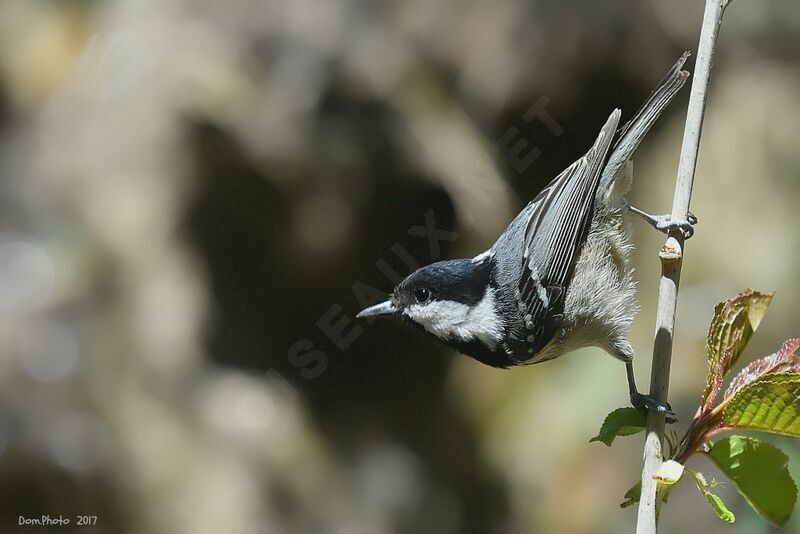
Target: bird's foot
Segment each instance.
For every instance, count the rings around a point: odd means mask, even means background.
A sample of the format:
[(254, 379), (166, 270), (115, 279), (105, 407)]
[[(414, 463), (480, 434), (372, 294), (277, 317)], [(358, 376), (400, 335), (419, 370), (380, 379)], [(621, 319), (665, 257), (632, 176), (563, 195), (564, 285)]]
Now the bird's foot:
[(658, 402), (653, 396), (639, 393), (635, 393), (630, 396), (630, 401), (634, 408), (646, 415), (647, 415), (650, 410), (665, 414), (665, 421), (670, 424), (674, 423), (678, 421), (668, 402), (662, 403)]
[(627, 205), (628, 210), (640, 217), (657, 230), (668, 235), (673, 230), (679, 231), (685, 239), (692, 238), (694, 231), (694, 226), (698, 221), (697, 217), (692, 213), (688, 212), (687, 218), (683, 220), (673, 219), (670, 214), (658, 215), (651, 215), (631, 205)]
[(685, 239), (688, 239), (692, 237), (694, 232), (694, 226), (697, 222), (697, 217), (689, 211), (687, 218), (683, 220), (673, 220), (670, 214), (651, 216), (653, 220), (651, 223), (653, 227), (662, 232), (668, 234), (674, 230), (679, 230)]

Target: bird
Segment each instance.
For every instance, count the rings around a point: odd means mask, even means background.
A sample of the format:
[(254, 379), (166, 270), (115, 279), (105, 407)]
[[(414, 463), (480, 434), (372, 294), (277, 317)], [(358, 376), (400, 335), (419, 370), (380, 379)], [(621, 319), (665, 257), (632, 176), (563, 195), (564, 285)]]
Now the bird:
[(668, 422), (676, 421), (670, 406), (638, 391), (633, 370), (634, 350), (628, 339), (631, 324), (639, 308), (635, 296), (636, 288), (631, 261), (632, 243), (626, 213), (637, 215), (661, 232), (679, 231), (687, 240), (693, 234), (696, 217), (691, 213), (682, 221), (666, 215), (652, 215), (629, 204), (625, 197), (633, 180), (632, 158), (642, 139), (687, 80), (689, 73), (682, 69), (689, 52), (679, 58), (636, 114), (620, 129), (621, 110), (614, 108), (587, 153), (558, 175), (515, 217), (491, 248), (471, 258), (440, 261), (417, 269), (395, 287), (388, 300), (362, 310), (356, 318), (398, 317), (443, 344), (482, 363), (497, 368), (509, 368), (545, 362), (584, 347), (597, 347), (625, 363), (631, 404), (644, 414), (651, 410), (664, 413)]

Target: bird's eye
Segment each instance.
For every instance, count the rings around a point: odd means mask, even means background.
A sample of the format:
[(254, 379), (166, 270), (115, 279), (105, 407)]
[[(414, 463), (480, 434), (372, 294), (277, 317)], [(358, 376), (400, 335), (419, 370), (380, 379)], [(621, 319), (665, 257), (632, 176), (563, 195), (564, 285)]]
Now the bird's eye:
[(424, 303), (428, 301), (431, 297), (431, 293), (429, 289), (425, 288), (421, 288), (414, 290), (414, 295), (418, 303)]

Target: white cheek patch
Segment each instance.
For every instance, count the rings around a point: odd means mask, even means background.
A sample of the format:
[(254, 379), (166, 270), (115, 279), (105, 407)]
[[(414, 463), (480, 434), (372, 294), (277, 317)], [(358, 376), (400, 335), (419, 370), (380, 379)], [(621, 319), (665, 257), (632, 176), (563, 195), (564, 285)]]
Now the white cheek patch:
[(420, 325), (430, 333), (442, 339), (447, 340), (471, 341), (478, 340), (491, 347), (495, 347), (502, 337), (503, 331), (502, 322), (496, 313), (494, 293), (491, 289), (487, 289), (483, 299), (473, 306), (453, 301), (434, 301), (424, 304), (417, 304), (409, 306), (403, 312), (407, 317)]
[(451, 339), (453, 336), (453, 331), (461, 326), (466, 322), (470, 307), (464, 304), (452, 301), (434, 301), (423, 304), (417, 304), (409, 306), (404, 310), (404, 314), (410, 319), (424, 327), (427, 331), (443, 339)]

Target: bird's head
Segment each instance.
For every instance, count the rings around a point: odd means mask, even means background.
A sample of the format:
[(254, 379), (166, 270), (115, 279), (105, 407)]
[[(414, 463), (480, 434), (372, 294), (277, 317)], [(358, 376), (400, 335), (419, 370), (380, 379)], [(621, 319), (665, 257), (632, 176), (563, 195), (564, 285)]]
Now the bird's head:
[(428, 333), (446, 342), (468, 342), (479, 341), (488, 346), (494, 346), (501, 339), (503, 328), (501, 318), (496, 308), (495, 290), (492, 285), (493, 262), (490, 256), (477, 259), (450, 260), (432, 264), (417, 270), (400, 283), (394, 290), (389, 300), (364, 310), (356, 317), (363, 318), (383, 316), (401, 317), (421, 327)]

